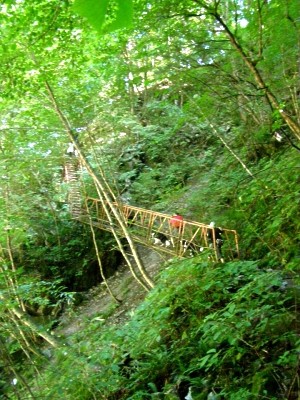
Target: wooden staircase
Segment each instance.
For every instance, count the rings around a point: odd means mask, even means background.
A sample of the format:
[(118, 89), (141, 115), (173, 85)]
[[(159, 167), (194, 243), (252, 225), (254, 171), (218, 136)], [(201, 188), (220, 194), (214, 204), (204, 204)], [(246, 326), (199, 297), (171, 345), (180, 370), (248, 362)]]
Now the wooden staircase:
[(78, 174), (79, 164), (77, 158), (73, 157), (67, 157), (64, 166), (64, 180), (69, 186), (68, 197), (67, 201), (70, 207), (70, 212), (73, 218), (77, 218), (81, 215), (82, 211), (81, 203), (82, 201), (82, 197), (80, 189), (80, 183), (78, 178)]

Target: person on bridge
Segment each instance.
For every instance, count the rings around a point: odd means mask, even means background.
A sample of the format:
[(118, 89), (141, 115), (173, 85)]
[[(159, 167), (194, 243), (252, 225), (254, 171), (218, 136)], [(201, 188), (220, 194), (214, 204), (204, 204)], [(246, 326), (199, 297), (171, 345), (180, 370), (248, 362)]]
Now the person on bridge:
[(209, 247), (213, 247), (216, 251), (216, 253), (218, 261), (224, 262), (221, 249), (224, 242), (223, 239), (222, 235), (223, 233), (223, 229), (219, 227), (215, 227), (215, 222), (211, 222), (209, 225), (210, 228), (207, 231), (207, 237), (209, 245)]
[(177, 234), (181, 233), (183, 226), (183, 216), (178, 213), (174, 213), (169, 222), (171, 227), (175, 231), (173, 232)]

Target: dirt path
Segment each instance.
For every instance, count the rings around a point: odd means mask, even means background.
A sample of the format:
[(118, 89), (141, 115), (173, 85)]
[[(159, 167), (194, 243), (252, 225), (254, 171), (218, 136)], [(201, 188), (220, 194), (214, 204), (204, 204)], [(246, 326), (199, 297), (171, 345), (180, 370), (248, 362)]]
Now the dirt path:
[[(54, 335), (69, 337), (78, 331), (83, 329), (86, 324), (96, 319), (105, 321), (105, 325), (116, 325), (123, 324), (130, 316), (130, 312), (134, 310), (143, 300), (147, 294), (145, 290), (133, 277), (127, 266), (121, 265), (115, 274), (107, 280), (110, 288), (114, 296), (122, 302), (119, 304), (111, 297), (104, 283), (92, 288), (85, 296), (85, 300), (76, 309), (68, 310), (62, 315), (60, 324), (54, 331)], [(164, 262), (170, 257), (163, 255), (148, 248), (137, 246), (138, 251), (148, 275), (154, 280), (158, 273), (163, 267)]]

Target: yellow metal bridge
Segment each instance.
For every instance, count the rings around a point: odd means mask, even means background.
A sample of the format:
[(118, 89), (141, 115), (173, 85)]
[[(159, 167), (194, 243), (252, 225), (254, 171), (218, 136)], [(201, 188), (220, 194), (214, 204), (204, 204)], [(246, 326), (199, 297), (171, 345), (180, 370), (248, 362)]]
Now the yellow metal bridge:
[[(171, 222), (172, 216), (170, 215), (137, 207), (114, 202), (113, 205), (117, 209), (128, 229), (133, 240), (146, 246), (154, 248), (159, 251), (180, 257), (188, 257), (197, 255), (199, 253), (205, 252), (210, 259), (226, 261), (239, 257), (238, 238), (235, 230), (222, 228), (222, 235), (223, 243), (221, 248), (218, 246), (214, 230), (210, 225), (188, 220), (183, 220), (179, 229), (174, 229)], [(87, 198), (86, 203), (89, 217), (81, 215), (78, 219), (83, 223), (87, 223), (91, 220), (93, 226), (108, 231), (115, 230), (119, 235), (123, 234), (115, 215), (111, 211), (109, 220), (101, 201), (95, 198)], [(154, 236), (168, 239), (166, 242), (155, 240)], [(213, 239), (209, 241), (209, 236)]]

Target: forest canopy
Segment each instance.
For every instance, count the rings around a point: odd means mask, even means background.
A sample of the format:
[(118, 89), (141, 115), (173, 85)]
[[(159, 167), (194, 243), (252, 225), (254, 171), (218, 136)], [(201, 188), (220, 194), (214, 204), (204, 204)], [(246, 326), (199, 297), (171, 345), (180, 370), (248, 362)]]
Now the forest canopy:
[[(276, 285), (287, 277), (293, 288), (298, 286), (299, 260), (299, 179), (300, 129), (299, 80), (300, 18), (298, 0), (162, 0), (158, 1), (130, 0), (3, 0), (0, 5), (1, 51), (0, 132), (0, 292), (2, 326), (0, 330), (2, 386), (11, 398), (22, 398), (7, 382), (25, 373), (17, 362), (24, 357), (31, 361), (39, 345), (37, 338), (55, 347), (60, 345), (46, 332), (42, 333), (31, 318), (45, 314), (57, 316), (76, 296), (105, 280), (105, 275), (112, 275), (122, 260), (131, 268), (129, 252), (142, 275), (142, 287), (151, 292), (155, 284), (147, 275), (123, 218), (114, 204), (125, 204), (169, 214), (178, 211), (187, 218), (205, 224), (215, 220), (221, 226), (236, 230), (239, 236), (240, 260), (255, 264), (253, 275), (267, 272), (276, 270)], [(108, 233), (79, 222), (78, 217), (85, 211), (87, 197), (100, 198), (108, 207), (108, 214), (115, 218), (122, 233), (119, 239), (117, 232)], [(290, 373), (276, 378), (278, 385), (281, 398), (294, 398), (296, 377)], [(268, 386), (258, 382), (249, 396), (260, 396)], [(275, 309), (288, 317), (296, 326), (296, 310)], [(21, 390), (35, 398), (24, 377)], [(234, 293), (237, 304), (242, 282), (234, 274), (238, 287)], [(287, 352), (297, 347), (293, 338), (285, 343)], [(253, 297), (247, 276), (245, 286)], [(267, 308), (264, 297), (257, 303)], [(196, 370), (196, 360), (188, 365)], [(277, 300), (272, 291), (270, 302)], [(216, 318), (224, 319), (223, 310)], [(291, 365), (296, 368), (293, 352)], [(110, 399), (127, 398), (110, 395)]]

